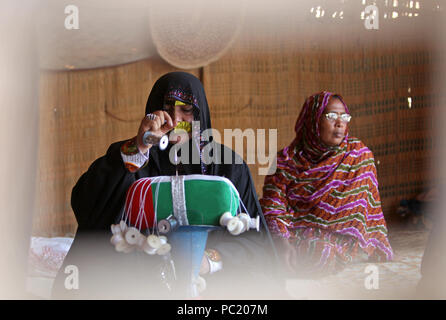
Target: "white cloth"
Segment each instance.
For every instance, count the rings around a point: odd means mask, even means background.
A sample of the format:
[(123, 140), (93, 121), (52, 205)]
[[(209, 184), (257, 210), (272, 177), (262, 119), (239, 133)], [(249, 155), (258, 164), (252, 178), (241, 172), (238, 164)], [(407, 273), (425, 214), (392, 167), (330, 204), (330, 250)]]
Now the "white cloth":
[(124, 163), (128, 163), (140, 168), (149, 160), (149, 151), (145, 152), (147, 153), (142, 153), (140, 150), (137, 154), (131, 155), (127, 155), (122, 152), (121, 151), (121, 156), (123, 160)]

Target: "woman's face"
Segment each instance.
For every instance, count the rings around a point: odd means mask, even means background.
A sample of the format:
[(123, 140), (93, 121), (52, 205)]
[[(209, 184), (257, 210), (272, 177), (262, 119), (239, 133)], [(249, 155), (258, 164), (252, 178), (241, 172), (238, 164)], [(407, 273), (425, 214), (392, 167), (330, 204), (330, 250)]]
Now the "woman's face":
[(194, 119), (194, 113), (193, 108), (195, 108), (191, 105), (179, 105), (175, 106), (173, 102), (167, 101), (164, 106), (164, 111), (166, 111), (171, 117), (173, 121), (178, 123), (182, 121), (185, 121), (191, 123)]
[[(344, 138), (347, 127), (348, 122), (343, 121), (340, 116), (346, 113), (345, 107), (341, 101), (337, 98), (332, 98), (326, 107), (320, 119), (319, 125), (320, 131), (320, 136), (322, 141), (327, 145), (332, 146), (336, 146), (342, 143)], [(336, 120), (331, 119), (327, 119), (327, 113), (336, 113), (338, 116)]]
[[(194, 107), (191, 105), (175, 105), (175, 101), (166, 101), (164, 106), (164, 110), (169, 114), (173, 121), (177, 124), (183, 121), (188, 122), (192, 124), (194, 117)], [(183, 133), (180, 133), (172, 136), (174, 140), (170, 143), (184, 143), (187, 139), (191, 137), (191, 132), (187, 136)]]

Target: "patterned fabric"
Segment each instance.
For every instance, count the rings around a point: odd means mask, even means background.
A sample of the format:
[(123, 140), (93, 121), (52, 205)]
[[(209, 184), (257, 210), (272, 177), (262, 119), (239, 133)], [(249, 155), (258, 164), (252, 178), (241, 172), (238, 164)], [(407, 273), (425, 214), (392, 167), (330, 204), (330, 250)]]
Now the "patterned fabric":
[(144, 154), (140, 152), (137, 146), (136, 140), (136, 136), (124, 143), (121, 147), (121, 156), (123, 160), (125, 166), (129, 172), (136, 172), (146, 164), (149, 158), (148, 153)]
[[(170, 88), (166, 94), (165, 95), (165, 100), (170, 99), (175, 99), (175, 100), (195, 106), (195, 107), (199, 109), (198, 100), (192, 93), (188, 93), (183, 90), (176, 88)], [(178, 105), (176, 101), (175, 105)]]
[(298, 258), (305, 257), (305, 259), (301, 259), (297, 262), (298, 270), (300, 276), (315, 276), (333, 274), (343, 270), (348, 264), (354, 261), (358, 262), (367, 260), (367, 254), (363, 251), (359, 249), (359, 242), (349, 235), (345, 235), (318, 228), (297, 228), (290, 239), (290, 241), (296, 249)]
[(321, 92), (308, 98), (305, 102), (296, 124), (296, 138), (289, 146), (278, 152), (276, 173), (265, 178), (261, 205), (270, 229), (277, 236), (286, 238), (297, 247), (299, 252), (305, 251), (312, 256), (319, 256), (316, 264), (321, 267), (329, 265), (334, 258), (350, 262), (356, 253), (355, 245), (359, 246), (370, 258), (382, 261), (392, 259), (393, 253), (387, 237), (388, 233), (381, 206), (375, 165), (372, 152), (359, 140), (348, 136), (348, 129), (341, 145), (331, 147), (324, 144), (320, 139), (319, 120), (331, 97), (336, 96), (344, 104), (347, 114), (349, 112), (341, 97), (329, 92)]

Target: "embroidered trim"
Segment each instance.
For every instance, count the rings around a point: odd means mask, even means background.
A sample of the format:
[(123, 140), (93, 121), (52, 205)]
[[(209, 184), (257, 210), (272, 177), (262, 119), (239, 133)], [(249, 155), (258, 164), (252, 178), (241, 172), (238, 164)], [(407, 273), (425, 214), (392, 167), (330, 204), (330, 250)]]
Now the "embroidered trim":
[(124, 164), (126, 168), (129, 172), (133, 173), (139, 170), (140, 168), (137, 166), (131, 163), (124, 163)]
[(148, 154), (149, 153), (145, 154), (141, 153), (136, 144), (136, 136), (124, 143), (121, 147), (121, 156), (125, 167), (129, 172), (133, 173), (137, 171), (146, 165), (149, 159)]
[(139, 148), (138, 150), (136, 139), (137, 138), (135, 135), (135, 137), (125, 142), (121, 147), (121, 153), (125, 154), (126, 155), (134, 155), (139, 153)]
[(165, 100), (172, 98), (194, 106), (198, 108), (199, 108), (198, 101), (198, 99), (192, 94), (187, 93), (179, 89), (175, 89), (168, 91), (165, 95)]

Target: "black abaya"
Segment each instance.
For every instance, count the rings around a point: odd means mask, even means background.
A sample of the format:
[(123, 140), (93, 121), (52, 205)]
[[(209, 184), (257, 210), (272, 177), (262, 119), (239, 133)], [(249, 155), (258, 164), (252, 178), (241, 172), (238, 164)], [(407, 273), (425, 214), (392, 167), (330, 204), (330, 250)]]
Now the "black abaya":
[[(160, 269), (164, 262), (161, 256), (149, 256), (144, 253), (117, 253), (109, 241), (111, 236), (110, 225), (120, 220), (127, 190), (133, 182), (140, 178), (146, 177), (174, 175), (177, 168), (180, 174), (206, 174), (226, 177), (235, 185), (249, 214), (253, 217), (260, 215), (264, 221), (249, 169), (245, 162), (235, 165), (238, 155), (223, 146), (212, 141), (214, 153), (218, 148), (220, 164), (182, 164), (176, 167), (168, 160), (169, 149), (162, 151), (155, 146), (150, 149), (148, 163), (133, 174), (125, 168), (121, 155), (121, 146), (125, 140), (111, 145), (105, 155), (93, 162), (87, 172), (83, 174), (73, 189), (71, 202), (78, 224), (78, 230), (74, 241), (56, 281), (54, 297), (65, 298), (181, 298), (168, 290), (160, 277)], [(223, 270), (207, 277), (209, 292), (214, 292), (213, 296), (218, 298), (218, 283), (224, 284), (226, 276), (241, 278), (240, 285), (247, 289), (252, 284), (258, 294), (259, 274), (267, 275), (272, 269), (275, 258), (267, 228), (262, 224), (261, 232), (250, 231), (236, 237), (223, 230), (214, 231), (209, 234), (207, 247), (220, 251), (223, 262)], [(201, 132), (211, 128), (209, 110), (203, 88), (199, 80), (190, 74), (179, 72), (174, 72), (161, 77), (154, 85), (147, 102), (146, 113), (151, 113), (162, 108), (165, 98), (173, 97), (194, 106), (194, 118), (200, 121)], [(79, 269), (80, 286), (78, 290), (66, 290), (63, 283), (67, 276), (63, 271), (68, 264), (76, 265)], [(200, 152), (204, 144), (190, 139), (189, 144), (193, 152)], [(231, 153), (231, 163), (223, 163), (225, 151)], [(213, 279), (216, 285), (212, 289)]]

